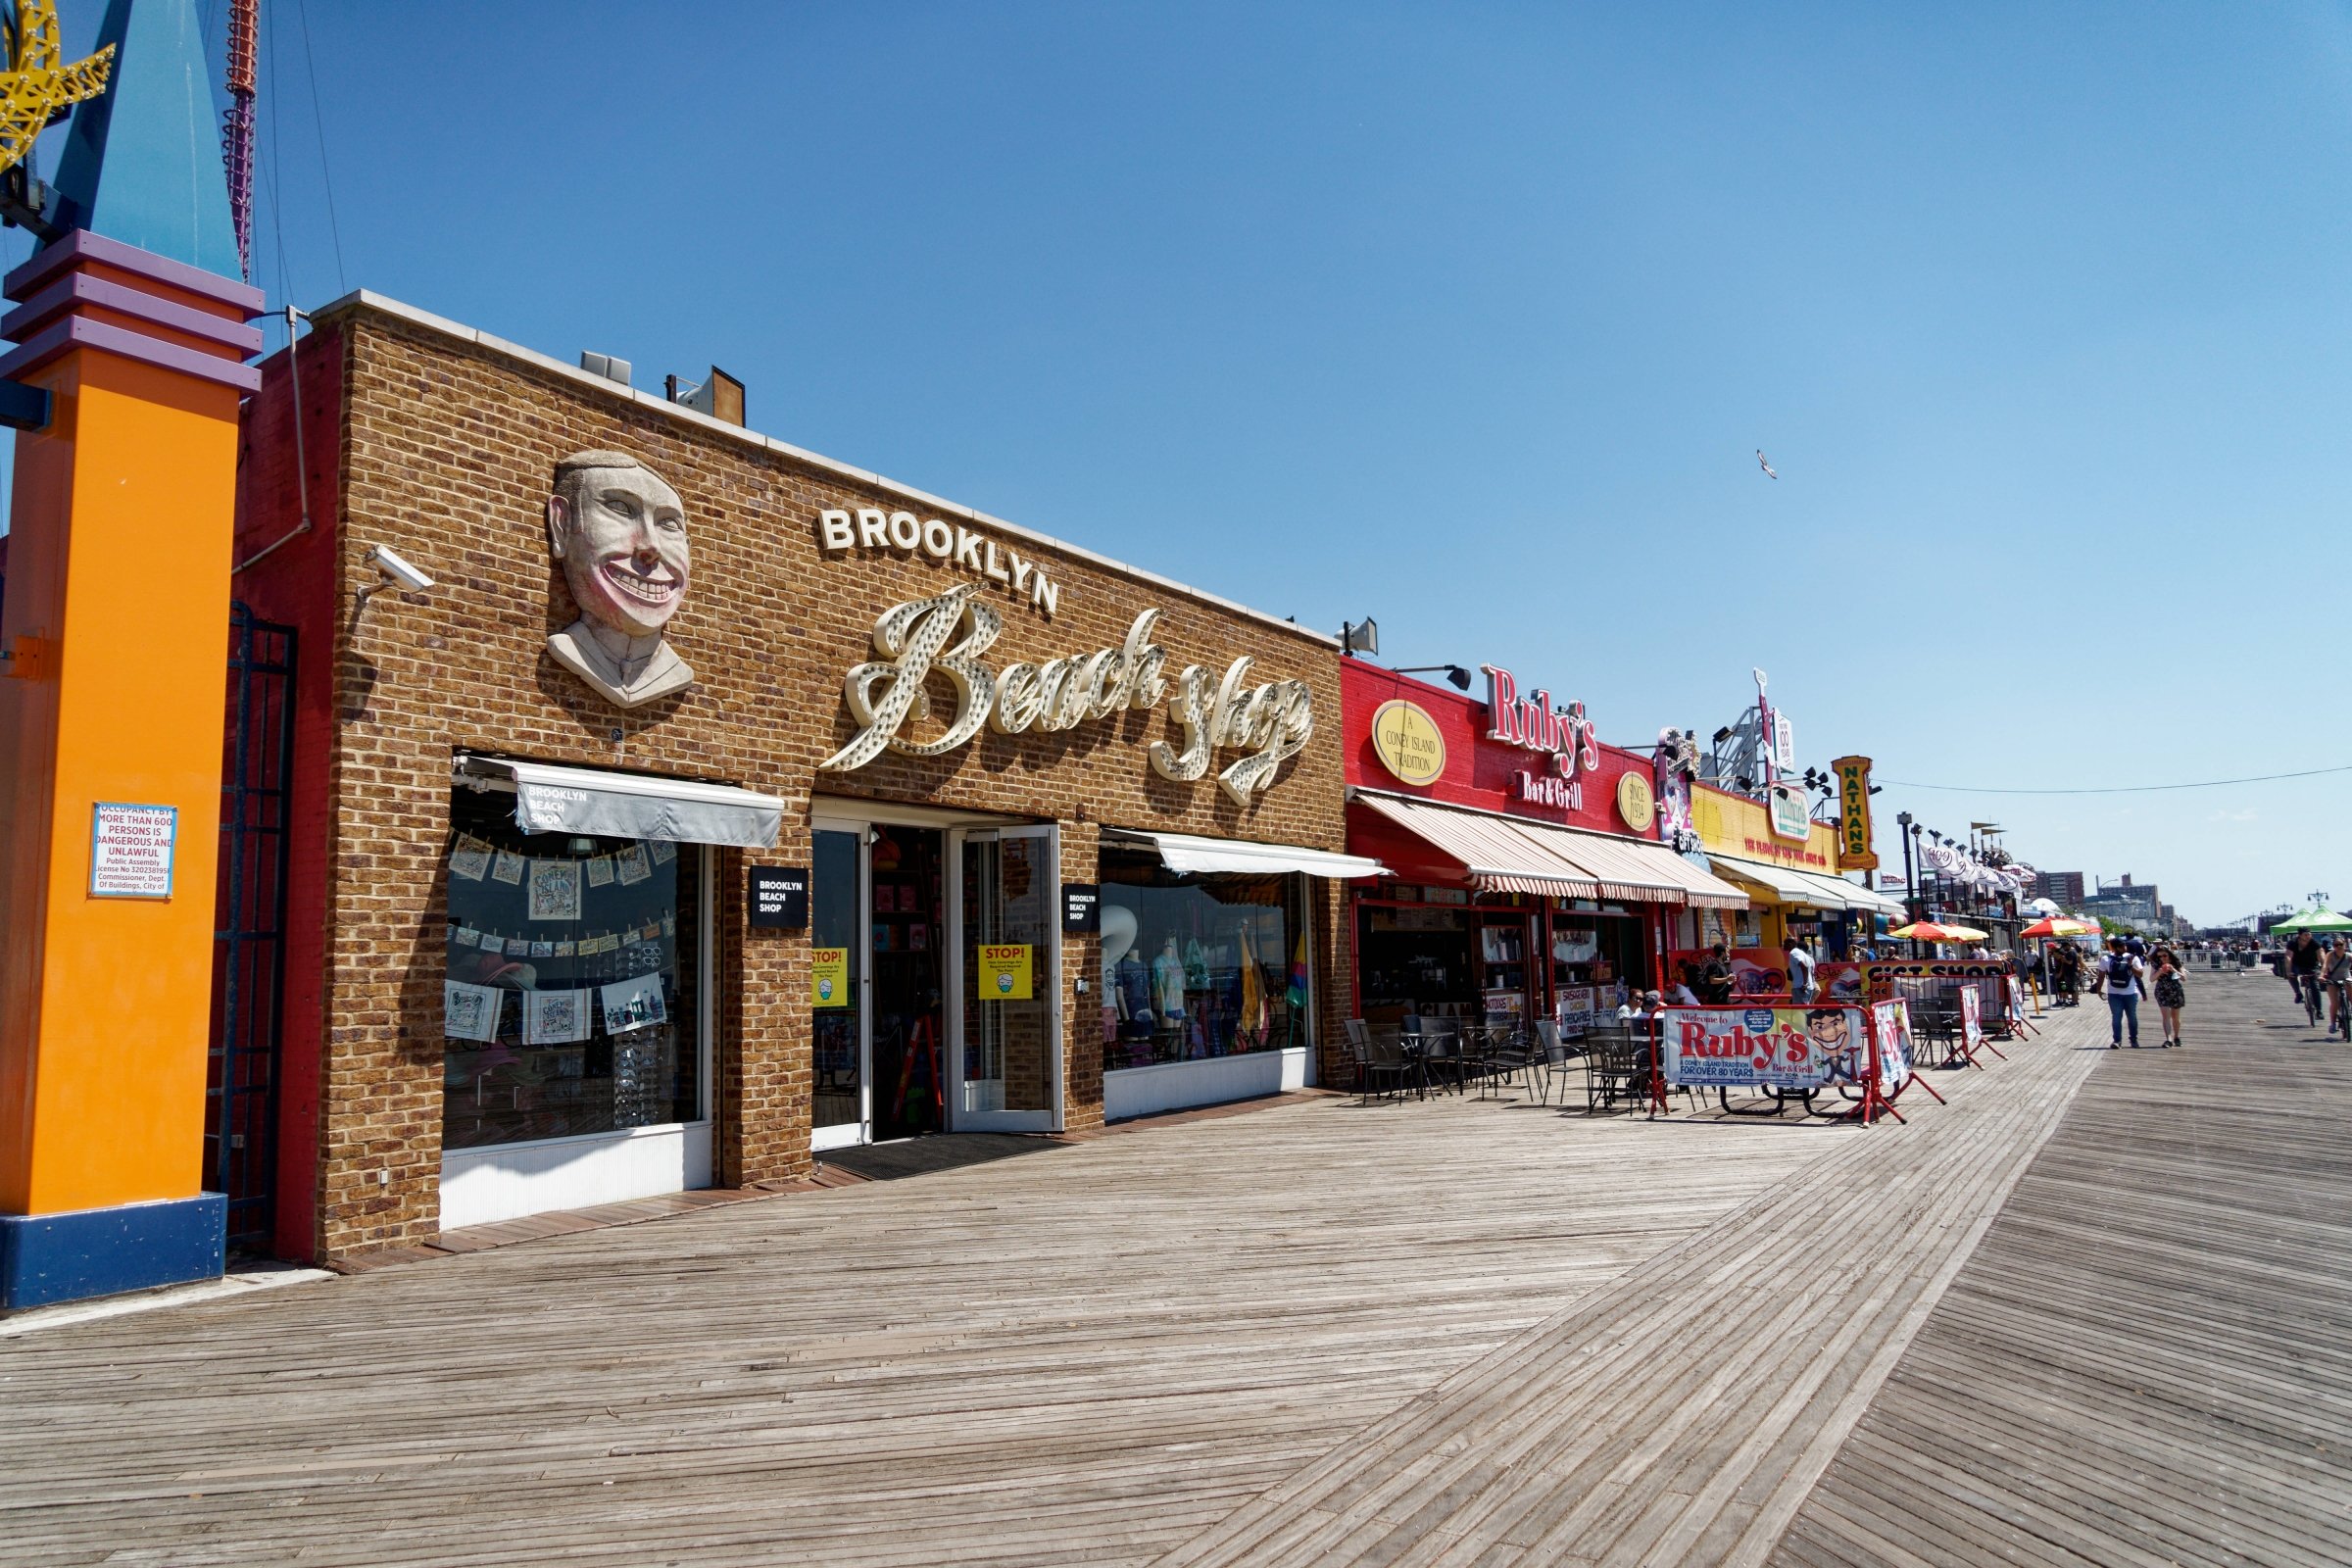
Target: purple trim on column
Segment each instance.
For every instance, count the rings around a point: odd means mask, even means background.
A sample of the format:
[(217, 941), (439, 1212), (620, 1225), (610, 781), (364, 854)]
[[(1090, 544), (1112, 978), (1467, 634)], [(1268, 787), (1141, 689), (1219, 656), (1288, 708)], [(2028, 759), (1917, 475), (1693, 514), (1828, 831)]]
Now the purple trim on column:
[(168, 287), (214, 299), (237, 309), (249, 318), (264, 314), (266, 298), (260, 290), (211, 271), (87, 231), (78, 229), (43, 249), (5, 277), (6, 298), (21, 301), (73, 262), (86, 261), (132, 272)]
[(0, 360), (0, 380), (22, 380), (26, 374), (75, 347), (107, 352), (225, 385), (250, 393), (260, 389), (260, 368), (160, 340), (122, 327), (79, 318), (67, 318), (48, 327)]
[(131, 316), (221, 344), (222, 349), (240, 360), (262, 352), (264, 336), (260, 328), (226, 319), (138, 289), (77, 271), (52, 283), (0, 319), (0, 337), (23, 342), (41, 330), (55, 318), (78, 306), (100, 308)]

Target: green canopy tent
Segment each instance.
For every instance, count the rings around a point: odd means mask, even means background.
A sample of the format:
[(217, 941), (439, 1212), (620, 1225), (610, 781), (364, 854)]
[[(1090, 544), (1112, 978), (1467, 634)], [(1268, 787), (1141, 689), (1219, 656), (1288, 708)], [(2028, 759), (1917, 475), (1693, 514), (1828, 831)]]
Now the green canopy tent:
[(2273, 932), (2297, 932), (2308, 931), (2320, 933), (2352, 932), (2352, 918), (2323, 907), (2315, 907), (2302, 911), (2271, 928)]

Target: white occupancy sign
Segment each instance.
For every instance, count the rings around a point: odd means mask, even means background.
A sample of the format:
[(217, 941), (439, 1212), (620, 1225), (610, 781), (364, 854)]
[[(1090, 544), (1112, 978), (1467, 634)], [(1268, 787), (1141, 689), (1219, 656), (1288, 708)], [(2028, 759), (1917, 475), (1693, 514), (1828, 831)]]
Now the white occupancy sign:
[(176, 807), (99, 802), (94, 807), (89, 893), (91, 897), (168, 899), (172, 897), (176, 830)]

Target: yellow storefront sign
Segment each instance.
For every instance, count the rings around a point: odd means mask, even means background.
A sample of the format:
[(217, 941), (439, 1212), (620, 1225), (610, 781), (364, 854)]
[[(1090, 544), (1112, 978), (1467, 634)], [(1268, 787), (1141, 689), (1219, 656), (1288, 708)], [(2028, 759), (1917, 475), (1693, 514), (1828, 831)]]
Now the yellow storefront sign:
[(982, 1000), (1029, 1001), (1033, 994), (1033, 946), (1026, 944), (983, 945), (978, 948), (976, 963), (977, 992)]
[(1840, 796), (1839, 856), (1842, 868), (1872, 870), (1880, 865), (1874, 850), (1869, 799), (1872, 759), (1851, 755), (1835, 760), (1832, 765), (1838, 781)]
[(813, 948), (811, 952), (811, 1001), (816, 1008), (849, 1006), (849, 954), (847, 948)]
[(1777, 863), (1813, 871), (1834, 872), (1839, 869), (1838, 829), (1827, 823), (1811, 823), (1802, 845), (1776, 834), (1764, 804), (1700, 784), (1691, 791), (1692, 827), (1706, 851), (1743, 858)]

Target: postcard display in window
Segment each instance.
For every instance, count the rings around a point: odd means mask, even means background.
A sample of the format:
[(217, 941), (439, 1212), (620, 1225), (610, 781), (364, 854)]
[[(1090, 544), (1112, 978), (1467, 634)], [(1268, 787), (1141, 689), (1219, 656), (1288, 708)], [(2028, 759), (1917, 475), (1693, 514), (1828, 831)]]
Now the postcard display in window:
[(460, 790), (453, 797), (453, 834), (447, 858), (448, 916), (443, 1029), (446, 1041), (444, 1145), (451, 1150), (518, 1143), (695, 1120), (700, 1114), (698, 1019), (700, 846), (522, 832), (513, 819), (511, 798)]

